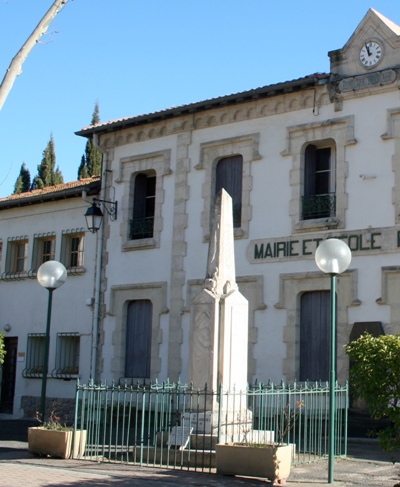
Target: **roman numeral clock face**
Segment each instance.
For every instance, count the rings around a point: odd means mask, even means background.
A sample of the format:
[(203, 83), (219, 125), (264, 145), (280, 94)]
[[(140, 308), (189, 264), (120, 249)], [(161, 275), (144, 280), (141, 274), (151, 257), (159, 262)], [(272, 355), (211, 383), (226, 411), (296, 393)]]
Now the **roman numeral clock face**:
[(360, 61), (362, 65), (368, 68), (373, 67), (377, 65), (381, 59), (383, 55), (383, 51), (381, 47), (378, 42), (374, 41), (367, 41), (363, 46), (360, 51)]

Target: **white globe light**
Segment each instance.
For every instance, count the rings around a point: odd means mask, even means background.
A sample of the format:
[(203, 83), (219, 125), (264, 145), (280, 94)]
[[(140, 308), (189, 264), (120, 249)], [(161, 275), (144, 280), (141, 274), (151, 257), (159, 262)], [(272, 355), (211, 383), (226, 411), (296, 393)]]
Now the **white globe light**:
[(37, 279), (40, 285), (49, 290), (54, 290), (60, 287), (66, 281), (67, 277), (67, 273), (66, 269), (63, 264), (57, 261), (47, 261), (40, 266), (37, 273)]
[(339, 239), (333, 238), (326, 240), (319, 245), (315, 253), (315, 260), (317, 265), (324, 273), (331, 274), (341, 274), (348, 268), (351, 262), (351, 253), (350, 249), (346, 243)]

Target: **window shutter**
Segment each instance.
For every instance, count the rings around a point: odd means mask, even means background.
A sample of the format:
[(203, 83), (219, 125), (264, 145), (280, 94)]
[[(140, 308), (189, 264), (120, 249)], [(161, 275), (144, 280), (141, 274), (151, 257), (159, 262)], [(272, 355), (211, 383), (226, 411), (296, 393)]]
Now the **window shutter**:
[(234, 227), (238, 229), (241, 225), (242, 188), (243, 160), (242, 156), (238, 155), (221, 159), (216, 166), (216, 181), (215, 194), (218, 194), (222, 187), (230, 195), (232, 199), (234, 222)]
[(152, 304), (150, 300), (136, 300), (129, 303), (127, 315), (126, 343), (125, 364), (125, 377), (130, 378), (150, 378), (151, 352), (152, 316)]
[(329, 379), (330, 331), (330, 291), (305, 292), (301, 297), (300, 324), (300, 381), (308, 380), (313, 381), (324, 381)]

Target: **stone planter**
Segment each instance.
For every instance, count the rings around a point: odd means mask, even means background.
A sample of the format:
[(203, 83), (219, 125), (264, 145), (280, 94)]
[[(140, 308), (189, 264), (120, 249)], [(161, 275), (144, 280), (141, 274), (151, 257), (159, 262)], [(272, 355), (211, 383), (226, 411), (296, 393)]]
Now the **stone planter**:
[[(68, 458), (80, 458), (83, 456), (86, 444), (86, 430), (76, 432), (75, 440), (73, 443), (74, 431), (65, 431), (51, 430), (40, 427), (30, 427), (28, 430), (28, 452), (38, 455), (43, 455), (65, 459)], [(74, 443), (74, 447), (72, 452), (72, 445)]]
[(217, 473), (225, 475), (236, 475), (266, 478), (273, 483), (284, 484), (290, 473), (292, 453), (292, 445), (272, 445), (258, 446), (235, 444), (216, 444), (216, 453)]

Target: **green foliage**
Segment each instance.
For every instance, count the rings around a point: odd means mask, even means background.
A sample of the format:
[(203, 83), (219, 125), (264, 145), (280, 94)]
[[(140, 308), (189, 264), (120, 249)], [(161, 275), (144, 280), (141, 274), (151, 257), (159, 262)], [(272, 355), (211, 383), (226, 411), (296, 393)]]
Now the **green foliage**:
[(1, 365), (4, 361), (4, 358), (6, 354), (4, 342), (4, 334), (0, 333), (0, 363)]
[(15, 183), (14, 190), (13, 194), (18, 194), (29, 191), (31, 187), (31, 178), (29, 170), (26, 168), (26, 164), (24, 162), (21, 166), (20, 173)]
[(41, 164), (37, 166), (38, 172), (37, 176), (34, 178), (32, 186), (33, 189), (40, 189), (58, 184), (63, 183), (63, 177), (61, 172), (58, 166), (56, 167), (56, 159), (55, 148), (53, 136), (51, 133), (50, 139), (43, 153)]
[(392, 427), (378, 432), (381, 446), (386, 451), (400, 450), (400, 335), (386, 335), (374, 337), (367, 333), (356, 340), (347, 345), (346, 350), (349, 356), (351, 364), (350, 369), (350, 383), (355, 393), (364, 398), (367, 403), (371, 416), (376, 419), (387, 418), (392, 422)]
[[(78, 179), (81, 179), (93, 176), (101, 175), (102, 155), (100, 150), (94, 146), (92, 139), (88, 139), (85, 149), (85, 154), (82, 156), (81, 163), (78, 170)], [(99, 105), (97, 101), (92, 116), (91, 125), (94, 125), (100, 122), (99, 111)]]

